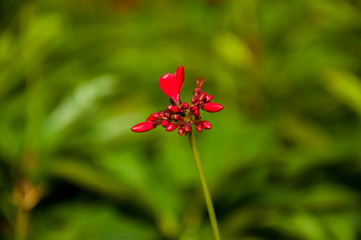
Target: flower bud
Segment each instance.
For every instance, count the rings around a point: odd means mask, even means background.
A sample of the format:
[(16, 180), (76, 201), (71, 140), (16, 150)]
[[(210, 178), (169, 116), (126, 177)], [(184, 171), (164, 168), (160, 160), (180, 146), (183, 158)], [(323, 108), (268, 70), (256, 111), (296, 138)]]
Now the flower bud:
[(197, 100), (196, 96), (195, 98), (194, 96), (191, 100), (191, 103), (194, 104)]
[(202, 108), (203, 109), (208, 112), (217, 112), (223, 109), (223, 106), (217, 103), (207, 103), (203, 105)]
[(198, 97), (201, 92), (201, 89), (199, 88), (195, 88), (193, 94), (194, 97)]
[(192, 128), (191, 124), (189, 121), (184, 127), (185, 132), (191, 132)]
[(197, 106), (193, 106), (191, 109), (191, 111), (195, 111), (199, 109), (198, 108)]
[(185, 109), (189, 108), (189, 103), (185, 102), (184, 104), (183, 102), (182, 108)]
[(184, 129), (180, 126), (179, 125), (178, 132), (181, 137), (184, 133)]
[(177, 114), (174, 114), (173, 117), (176, 121), (180, 120), (181, 116)]
[(152, 114), (145, 120), (148, 121), (153, 121), (158, 120), (154, 118)]
[(161, 117), (162, 116), (158, 113), (152, 113), (151, 115), (154, 119), (159, 120)]
[(173, 106), (174, 105), (167, 105), (167, 108), (170, 112), (171, 110)]
[(196, 118), (200, 116), (200, 113), (198, 109), (194, 111), (194, 115)]
[(196, 129), (199, 133), (200, 132), (203, 130), (202, 124), (198, 124), (196, 127)]
[(171, 110), (173, 113), (177, 113), (179, 110), (177, 106), (173, 106), (172, 105)]
[(164, 116), (168, 119), (172, 118), (170, 117), (172, 116), (168, 113), (164, 113), (166, 114)]
[(131, 128), (132, 131), (135, 132), (143, 132), (148, 131), (154, 128), (155, 127), (155, 123), (151, 121), (145, 121), (147, 122), (143, 122), (136, 125)]
[(176, 129), (177, 125), (176, 123), (172, 123), (168, 124), (168, 126), (166, 127), (166, 131), (170, 132), (171, 131), (172, 131)]
[(161, 123), (162, 126), (164, 127), (168, 126), (169, 122), (167, 120), (163, 120)]
[(204, 92), (200, 94), (199, 99), (201, 101), (205, 100), (207, 95), (207, 94), (208, 93)]
[(208, 102), (212, 101), (213, 97), (213, 95), (207, 95), (205, 99), (206, 102)]
[(207, 121), (202, 121), (202, 123), (201, 123), (203, 128), (206, 129), (211, 129), (211, 124)]

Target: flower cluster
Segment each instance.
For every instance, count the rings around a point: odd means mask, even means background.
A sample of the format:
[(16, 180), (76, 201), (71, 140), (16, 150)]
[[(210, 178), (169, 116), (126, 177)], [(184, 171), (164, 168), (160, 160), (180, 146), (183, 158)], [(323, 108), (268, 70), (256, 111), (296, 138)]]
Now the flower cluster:
[(180, 65), (174, 74), (167, 73), (159, 79), (159, 84), (161, 89), (170, 99), (171, 105), (168, 105), (166, 109), (158, 112), (152, 113), (145, 122), (140, 123), (131, 128), (132, 131), (137, 132), (143, 132), (148, 131), (160, 125), (164, 127), (168, 132), (178, 129), (179, 135), (187, 134), (192, 131), (192, 125), (196, 125), (196, 130), (200, 132), (204, 129), (211, 129), (211, 124), (207, 121), (201, 120), (200, 111), (202, 109), (208, 112), (217, 112), (223, 109), (223, 106), (217, 103), (212, 103), (213, 96), (201, 91), (201, 88), (204, 83), (204, 79), (197, 79), (197, 87), (194, 89), (193, 96), (190, 103), (186, 102), (182, 103), (179, 94), (184, 82), (184, 67)]

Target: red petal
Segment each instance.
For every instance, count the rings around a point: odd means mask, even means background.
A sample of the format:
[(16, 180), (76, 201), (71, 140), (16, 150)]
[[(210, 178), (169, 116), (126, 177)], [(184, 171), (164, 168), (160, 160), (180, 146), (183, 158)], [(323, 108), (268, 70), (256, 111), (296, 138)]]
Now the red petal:
[(131, 128), (132, 131), (137, 132), (143, 132), (148, 131), (154, 128), (154, 122), (148, 121), (144, 122), (143, 122), (136, 125)]
[(223, 109), (223, 106), (221, 104), (215, 103), (207, 103), (203, 105), (202, 108), (203, 109), (206, 111), (211, 112), (217, 112)]
[(184, 67), (181, 65), (176, 71), (174, 75), (176, 76), (177, 82), (179, 88), (179, 92), (182, 89), (184, 81)]
[(159, 78), (159, 84), (162, 91), (169, 97), (174, 99), (174, 101), (179, 102), (179, 93), (183, 85), (184, 81), (184, 70), (183, 66), (179, 67), (178, 68), (174, 75), (167, 73), (163, 76)]

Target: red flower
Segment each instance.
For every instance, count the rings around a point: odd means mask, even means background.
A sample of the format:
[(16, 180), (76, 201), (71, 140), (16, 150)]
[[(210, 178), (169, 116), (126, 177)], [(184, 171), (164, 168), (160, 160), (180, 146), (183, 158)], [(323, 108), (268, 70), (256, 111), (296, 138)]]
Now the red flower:
[(167, 132), (173, 131), (178, 128), (179, 135), (188, 135), (192, 130), (192, 125), (196, 125), (196, 130), (200, 132), (204, 129), (207, 130), (212, 128), (211, 124), (207, 121), (201, 121), (200, 110), (202, 109), (209, 112), (217, 112), (223, 109), (223, 105), (216, 103), (211, 103), (213, 96), (201, 91), (201, 88), (204, 83), (204, 79), (197, 79), (197, 87), (194, 89), (191, 103), (182, 103), (179, 97), (179, 93), (183, 85), (184, 79), (184, 67), (180, 65), (174, 75), (167, 73), (159, 79), (159, 83), (160, 87), (165, 94), (171, 98), (172, 105), (168, 105), (165, 110), (153, 113), (148, 117), (146, 122), (139, 123), (130, 129), (135, 132), (143, 132), (148, 131), (160, 125), (164, 127)]
[(184, 70), (183, 66), (179, 66), (174, 75), (167, 73), (163, 76), (159, 78), (159, 84), (162, 91), (176, 102), (180, 101), (179, 97), (179, 93), (183, 85), (184, 81)]

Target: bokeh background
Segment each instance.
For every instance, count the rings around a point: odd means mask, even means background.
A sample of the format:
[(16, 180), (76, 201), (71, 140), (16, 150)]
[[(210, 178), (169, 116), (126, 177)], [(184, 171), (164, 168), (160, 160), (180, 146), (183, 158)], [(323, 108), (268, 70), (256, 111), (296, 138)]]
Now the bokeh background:
[(37, 240), (114, 240), (200, 240), (213, 238), (194, 161), (186, 137), (181, 137), (175, 132), (169, 133), (160, 128), (139, 135), (130, 131), (132, 126), (145, 120), (151, 113), (164, 109), (170, 99), (158, 87), (158, 78), (166, 72), (173, 73), (179, 65), (185, 66), (185, 82), (181, 95), (182, 101), (189, 101), (198, 75), (208, 79), (202, 90), (214, 95), (214, 101), (223, 104), (224, 110), (216, 114), (201, 113), (214, 126), (211, 130), (195, 134), (224, 240), (348, 240), (361, 239), (361, 2), (357, 0), (177, 0), (0, 0), (0, 239)]

